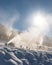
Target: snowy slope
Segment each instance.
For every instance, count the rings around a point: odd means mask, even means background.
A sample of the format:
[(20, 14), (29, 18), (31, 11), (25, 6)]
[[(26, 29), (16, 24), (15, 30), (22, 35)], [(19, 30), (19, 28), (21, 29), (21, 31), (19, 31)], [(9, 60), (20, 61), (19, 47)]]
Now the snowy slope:
[(0, 65), (52, 65), (52, 52), (48, 52), (38, 51), (37, 52), (32, 50), (26, 50), (13, 47), (9, 47), (4, 46), (0, 47)]

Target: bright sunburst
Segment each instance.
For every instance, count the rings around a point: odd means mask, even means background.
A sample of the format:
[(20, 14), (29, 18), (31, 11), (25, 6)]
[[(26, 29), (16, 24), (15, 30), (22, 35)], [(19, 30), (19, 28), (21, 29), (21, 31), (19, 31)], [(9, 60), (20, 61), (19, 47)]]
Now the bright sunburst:
[(34, 14), (32, 17), (32, 24), (38, 28), (39, 29), (43, 31), (47, 29), (48, 25), (47, 21), (46, 16), (45, 16), (41, 13), (36, 13), (38, 14)]

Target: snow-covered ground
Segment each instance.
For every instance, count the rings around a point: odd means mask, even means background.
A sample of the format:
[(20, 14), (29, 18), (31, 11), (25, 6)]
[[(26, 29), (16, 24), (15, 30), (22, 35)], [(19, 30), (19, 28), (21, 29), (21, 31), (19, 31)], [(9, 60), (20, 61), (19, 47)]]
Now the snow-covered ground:
[(1, 46), (0, 47), (0, 65), (52, 65), (52, 52), (44, 51), (38, 51), (28, 50), (20, 49), (15, 47)]

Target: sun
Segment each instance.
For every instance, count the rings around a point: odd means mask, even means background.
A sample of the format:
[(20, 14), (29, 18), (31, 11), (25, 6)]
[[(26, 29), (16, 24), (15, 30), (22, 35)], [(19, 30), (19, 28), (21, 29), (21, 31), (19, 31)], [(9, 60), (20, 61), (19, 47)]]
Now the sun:
[(45, 23), (45, 19), (43, 15), (39, 13), (34, 16), (33, 17), (33, 24), (38, 27), (43, 27)]
[(37, 28), (41, 30), (45, 30), (46, 29), (48, 25), (47, 24), (46, 18), (42, 13), (38, 13), (32, 16), (32, 24), (37, 27)]

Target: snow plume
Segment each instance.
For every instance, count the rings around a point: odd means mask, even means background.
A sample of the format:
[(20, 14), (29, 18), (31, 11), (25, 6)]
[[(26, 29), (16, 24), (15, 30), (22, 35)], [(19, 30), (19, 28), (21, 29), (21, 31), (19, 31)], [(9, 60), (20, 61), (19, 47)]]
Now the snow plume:
[[(1, 34), (0, 38), (2, 37), (2, 39), (0, 39), (0, 40), (2, 40), (2, 43), (3, 41), (7, 42), (7, 44), (9, 44), (11, 46), (10, 44), (12, 43), (14, 46), (19, 48), (21, 47), (21, 48), (25, 48), (25, 49), (33, 49), (34, 50), (38, 48), (37, 45), (39, 45), (42, 46), (43, 39), (41, 39), (42, 38), (42, 36), (39, 30), (35, 28), (32, 27), (25, 31), (24, 31), (19, 34), (19, 33), (18, 33), (19, 31), (17, 31), (13, 29), (13, 30), (10, 30), (10, 32), (8, 32), (8, 29), (5, 26), (2, 25), (0, 25), (1, 28), (0, 28), (0, 34)], [(8, 34), (8, 33), (10, 33)], [(4, 32), (5, 31), (5, 32)], [(2, 32), (2, 33), (1, 33)], [(10, 35), (9, 35), (10, 34)]]
[[(0, 45), (5, 45), (5, 43), (6, 43), (13, 38), (19, 33), (18, 30), (13, 29), (11, 30), (4, 25), (2, 24), (0, 24)], [(1, 44), (1, 42), (2, 42), (2, 43)]]
[[(34, 26), (34, 25), (28, 28), (28, 30), (26, 30), (20, 33), (21, 34), (17, 33), (20, 32), (15, 30), (15, 29), (12, 28), (14, 27), (12, 27), (15, 21), (17, 20), (18, 16), (16, 14), (8, 17), (10, 18), (5, 20), (6, 19), (3, 19), (4, 17), (3, 18), (0, 16), (3, 20), (0, 21), (4, 21), (2, 22), (8, 21), (6, 22), (7, 24), (2, 23), (6, 26), (7, 26), (7, 28), (5, 32), (7, 32), (8, 35), (7, 36), (6, 40), (7, 39), (9, 39), (7, 43), (10, 44), (12, 42), (16, 47), (20, 47), (28, 49), (26, 48), (30, 49), (29, 48), (33, 49), (37, 49), (39, 44), (41, 47), (43, 44), (43, 36), (46, 35), (48, 34), (46, 33), (48, 33), (50, 29), (50, 25), (52, 25), (52, 21), (51, 23), (52, 19), (51, 18), (52, 16), (49, 15), (45, 16), (46, 20), (46, 22), (45, 20), (43, 24), (42, 23), (38, 23), (41, 24), (42, 24), (39, 28), (39, 25), (37, 23), (38, 26)], [(10, 28), (11, 28), (14, 30), (10, 30)], [(42, 25), (44, 27), (41, 28)], [(10, 27), (8, 30), (9, 25)], [(30, 19), (32, 22), (31, 18)], [(8, 31), (9, 29), (9, 32), (6, 31)], [(44, 25), (45, 23), (45, 27)], [(1, 31), (3, 32), (3, 30)], [(2, 34), (3, 35), (5, 33)], [(1, 28), (2, 28), (2, 27), (1, 26)], [(8, 34), (8, 33), (9, 33), (10, 34)], [(5, 37), (4, 36), (4, 38), (5, 38)], [(5, 34), (5, 35), (6, 35), (6, 34)]]
[[(37, 47), (39, 45), (39, 46), (42, 46), (43, 45), (44, 37), (45, 35), (48, 35), (49, 30), (50, 31), (50, 25), (52, 25), (51, 23), (52, 23), (51, 21), (52, 21), (52, 19), (51, 18), (52, 16), (48, 14), (48, 15), (45, 15), (45, 17), (43, 19), (45, 18), (47, 20), (43, 21), (43, 24), (42, 23), (39, 23), (41, 26), (39, 27), (39, 25), (38, 26), (35, 26), (34, 25), (28, 28), (28, 30), (23, 31), (21, 34), (17, 34), (17, 36), (16, 36), (8, 42), (8, 43), (12, 42), (15, 43), (15, 45), (16, 47), (31, 48), (31, 49), (39, 48)], [(33, 22), (30, 17), (30, 22)], [(44, 26), (41, 28), (41, 26)], [(45, 44), (45, 46), (47, 45)], [(47, 49), (47, 47), (45, 47)], [(29, 21), (29, 19), (28, 20)], [(26, 20), (27, 21), (27, 20)], [(39, 22), (39, 21), (38, 22)], [(41, 24), (42, 24), (42, 25)], [(50, 43), (51, 44), (51, 43)]]
[(20, 34), (16, 34), (18, 35), (16, 36), (9, 41), (8, 43), (9, 45), (12, 41), (14, 43), (16, 47), (18, 47), (22, 46), (24, 48), (28, 48), (26, 47), (31, 48), (35, 49), (33, 48), (37, 46), (36, 42), (38, 42), (37, 37), (38, 39), (38, 35), (41, 33), (36, 29), (34, 28), (30, 28), (26, 31), (24, 31)]

